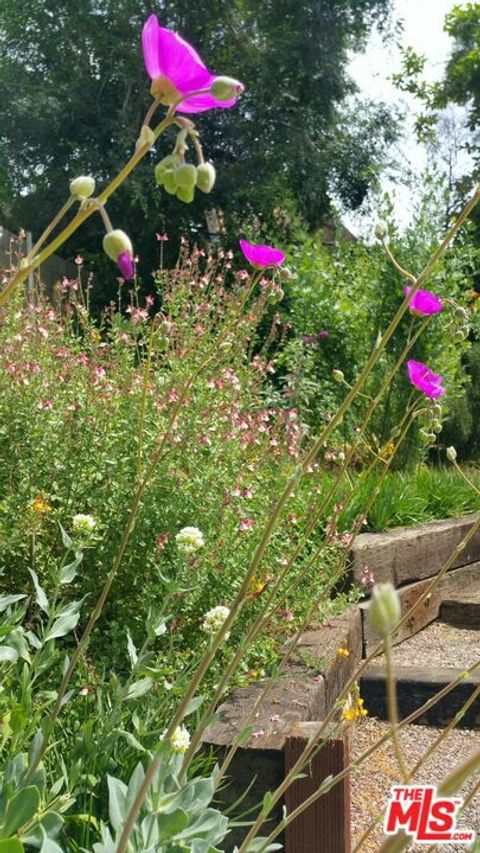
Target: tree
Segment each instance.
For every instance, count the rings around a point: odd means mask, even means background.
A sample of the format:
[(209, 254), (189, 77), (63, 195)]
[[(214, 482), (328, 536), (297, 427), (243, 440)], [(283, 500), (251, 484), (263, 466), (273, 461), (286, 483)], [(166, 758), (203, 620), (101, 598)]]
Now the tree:
[[(361, 49), (374, 22), (384, 26), (391, 0), (213, 0), (200, 5), (178, 0), (156, 4), (161, 23), (178, 30), (197, 47), (212, 69), (243, 79), (248, 89), (236, 109), (199, 115), (198, 124), (207, 156), (217, 165), (219, 175), (213, 203), (223, 211), (227, 230), (260, 225), (268, 234), (286, 227), (289, 232), (299, 220), (305, 228), (317, 228), (329, 210), (333, 192), (351, 209), (361, 204), (385, 157), (385, 146), (393, 133), (393, 122), (383, 105), (346, 105), (355, 88), (346, 73), (349, 51)], [(0, 214), (6, 225), (27, 227), (37, 233), (63, 202), (69, 178), (91, 172), (100, 184), (116, 173), (131, 151), (150, 98), (140, 50), (140, 30), (152, 7), (140, 0), (78, 0), (73, 15), (71, 0), (31, 0), (28, 6), (5, 0), (0, 9), (0, 80), (5, 96), (0, 105), (0, 158), (5, 177), (0, 203)], [(115, 224), (129, 231), (149, 270), (153, 262), (153, 232), (163, 230), (205, 237), (205, 210), (212, 206), (212, 197), (201, 197), (188, 207), (166, 196), (153, 183), (153, 163), (169, 151), (164, 140), (158, 150), (146, 160), (109, 204)], [(82, 233), (83, 248), (97, 247), (102, 223), (94, 221)], [(77, 237), (71, 254), (82, 248)]]

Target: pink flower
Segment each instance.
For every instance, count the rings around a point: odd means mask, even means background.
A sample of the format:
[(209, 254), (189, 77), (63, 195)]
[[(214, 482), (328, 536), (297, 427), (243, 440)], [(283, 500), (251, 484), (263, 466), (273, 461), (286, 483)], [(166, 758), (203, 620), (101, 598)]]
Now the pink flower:
[(261, 244), (256, 246), (243, 239), (240, 242), (240, 247), (247, 261), (256, 269), (263, 269), (269, 267), (277, 267), (283, 263), (285, 259), (285, 255), (281, 250)]
[[(409, 309), (413, 315), (428, 316), (440, 312), (442, 309), (442, 300), (435, 294), (427, 290), (417, 290), (409, 304)], [(411, 287), (406, 287), (404, 292), (406, 297), (408, 297), (411, 291)]]
[[(180, 112), (193, 113), (204, 111), (213, 108), (227, 108), (236, 105), (237, 97), (227, 101), (219, 101), (207, 91), (203, 94), (192, 94), (202, 90), (209, 90), (216, 78), (207, 68), (195, 49), (176, 33), (160, 26), (156, 15), (152, 14), (145, 23), (142, 33), (142, 46), (145, 65), (148, 74), (152, 80), (151, 95), (165, 105), (172, 105), (184, 96), (193, 95), (182, 100), (178, 107)], [(243, 92), (243, 86), (239, 84), (238, 96)]]
[(442, 377), (433, 373), (425, 364), (414, 360), (407, 361), (407, 369), (410, 381), (414, 385), (426, 396), (432, 399), (436, 399), (445, 393), (445, 389), (441, 385), (442, 381)]

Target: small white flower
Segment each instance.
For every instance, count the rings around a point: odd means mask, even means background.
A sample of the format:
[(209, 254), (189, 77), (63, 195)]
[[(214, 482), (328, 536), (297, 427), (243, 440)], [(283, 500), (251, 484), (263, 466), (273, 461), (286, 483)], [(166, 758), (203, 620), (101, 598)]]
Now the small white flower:
[(79, 513), (81, 514), (76, 514), (73, 518), (72, 524), (73, 532), (83, 534), (88, 534), (92, 533), (96, 526), (96, 522), (93, 516), (87, 514), (83, 514)]
[[(230, 614), (230, 609), (224, 606), (220, 605), (211, 609), (204, 615), (201, 627), (201, 630), (205, 633), (214, 636), (219, 631)], [(228, 631), (223, 639), (228, 640), (230, 633)]]
[[(190, 736), (188, 730), (183, 726), (177, 726), (170, 738), (170, 743), (172, 751), (177, 754), (183, 754), (187, 751), (190, 744)], [(165, 737), (166, 729), (162, 736)]]
[(175, 537), (178, 549), (182, 553), (189, 555), (193, 554), (204, 546), (204, 538), (202, 532), (197, 528), (188, 526), (179, 531), (179, 533)]

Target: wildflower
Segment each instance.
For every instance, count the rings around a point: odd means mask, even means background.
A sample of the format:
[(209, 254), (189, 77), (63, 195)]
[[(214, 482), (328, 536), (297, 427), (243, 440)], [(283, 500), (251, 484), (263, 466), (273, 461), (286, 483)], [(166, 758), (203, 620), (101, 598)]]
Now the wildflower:
[(368, 715), (368, 711), (364, 707), (364, 700), (357, 694), (353, 696), (350, 693), (342, 712), (342, 719), (347, 722), (353, 722), (360, 718)]
[(340, 657), (347, 658), (350, 656), (350, 652), (347, 647), (339, 646), (336, 651), (337, 651), (337, 655)]
[[(187, 751), (190, 744), (190, 736), (188, 730), (183, 726), (177, 726), (174, 731), (169, 740), (172, 751), (176, 754), (183, 754)], [(166, 730), (163, 733), (162, 738), (165, 738)]]
[(373, 586), (372, 595), (368, 609), (368, 617), (371, 623), (382, 636), (386, 636), (393, 630), (401, 615), (401, 605), (398, 593), (391, 583), (386, 583)]
[(239, 532), (242, 532), (252, 530), (254, 527), (254, 523), (253, 519), (249, 518), (242, 518), (239, 523), (238, 528)]
[[(231, 90), (232, 97), (227, 100), (221, 100), (210, 91), (217, 77), (209, 71), (200, 57), (193, 47), (176, 33), (160, 26), (156, 15), (152, 14), (147, 20), (142, 30), (142, 46), (145, 65), (148, 74), (152, 80), (151, 93), (154, 98), (164, 105), (169, 106), (184, 98), (178, 106), (179, 112), (194, 113), (214, 108), (227, 108), (235, 105), (239, 94), (243, 93), (244, 87), (238, 82), (236, 91)], [(208, 90), (198, 94), (199, 90)]]
[[(218, 605), (207, 612), (204, 616), (201, 626), (201, 630), (208, 635), (213, 636), (219, 632), (230, 613), (230, 609), (222, 605)], [(228, 632), (224, 635), (224, 640), (228, 640), (230, 633)]]
[(169, 539), (169, 533), (167, 532), (163, 534), (159, 534), (156, 538), (156, 544), (157, 548), (160, 552), (164, 550)]
[(168, 238), (168, 234), (164, 233), (163, 234), (157, 233), (156, 235), (156, 239), (161, 242), (163, 242), (168, 241), (169, 237)]
[(96, 522), (92, 515), (84, 514), (81, 513), (74, 516), (72, 522), (72, 528), (75, 533), (83, 534), (84, 535), (92, 533), (96, 526)]
[(285, 254), (279, 249), (261, 244), (256, 246), (243, 239), (240, 242), (240, 247), (247, 261), (257, 270), (264, 269), (268, 267), (278, 267), (285, 261)]
[(201, 549), (204, 545), (204, 538), (202, 532), (197, 528), (192, 526), (188, 526), (181, 529), (175, 538), (177, 545), (179, 551), (187, 555), (190, 555)]
[(433, 373), (425, 364), (414, 360), (409, 360), (407, 363), (407, 371), (409, 376), (410, 382), (414, 385), (426, 396), (432, 399), (435, 399), (444, 394), (446, 390), (441, 386), (442, 377)]
[[(442, 301), (437, 295), (430, 291), (426, 290), (417, 290), (409, 303), (409, 309), (411, 313), (420, 316), (428, 316), (440, 312), (443, 306)], [(411, 287), (406, 287), (404, 292), (406, 297), (408, 297), (411, 291)]]
[(52, 508), (48, 501), (40, 494), (34, 498), (32, 505), (34, 512), (38, 514), (47, 514), (51, 512)]
[(103, 240), (103, 248), (105, 252), (112, 260), (116, 262), (125, 280), (132, 278), (134, 274), (133, 253), (132, 244), (127, 234), (119, 228), (106, 233)]
[(335, 368), (332, 372), (332, 378), (336, 381), (340, 383), (343, 383), (345, 378), (344, 373), (340, 370)]

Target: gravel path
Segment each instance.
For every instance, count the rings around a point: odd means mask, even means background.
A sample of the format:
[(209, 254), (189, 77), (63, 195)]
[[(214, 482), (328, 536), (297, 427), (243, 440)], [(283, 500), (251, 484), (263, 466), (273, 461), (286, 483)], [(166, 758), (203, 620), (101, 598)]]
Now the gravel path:
[[(352, 832), (353, 850), (368, 826), (385, 805), (388, 792), (392, 784), (401, 782), (394, 753), (391, 744), (387, 742), (365, 761), (351, 777), (352, 803)], [(480, 731), (453, 730), (415, 776), (415, 780), (424, 784), (436, 784), (458, 764), (480, 748)], [(399, 733), (407, 765), (410, 769), (442, 730), (430, 727), (411, 725)], [(356, 725), (352, 735), (352, 761), (356, 759), (388, 730), (388, 724), (372, 718), (363, 721)], [(461, 817), (459, 826), (474, 830), (480, 838), (480, 789)], [(380, 825), (362, 845), (361, 850), (377, 853), (385, 839)], [(451, 844), (438, 847), (441, 853), (463, 853), (473, 847)], [(464, 786), (460, 795), (465, 796), (480, 780), (480, 772)], [(431, 847), (423, 845), (412, 845), (407, 849), (416, 853), (426, 853)]]
[[(394, 647), (394, 660), (397, 665), (423, 665), (458, 668), (462, 669), (470, 666), (480, 658), (480, 631), (469, 629), (462, 629), (440, 622), (434, 622), (415, 635)], [(383, 656), (378, 656), (373, 663), (383, 664)]]

